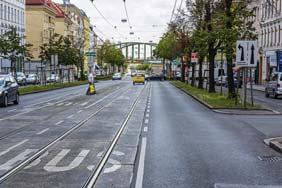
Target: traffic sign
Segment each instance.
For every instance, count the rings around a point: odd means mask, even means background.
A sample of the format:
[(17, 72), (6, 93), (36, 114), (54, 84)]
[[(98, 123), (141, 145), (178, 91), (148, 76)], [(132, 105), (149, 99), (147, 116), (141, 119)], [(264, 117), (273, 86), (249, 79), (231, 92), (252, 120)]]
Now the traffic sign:
[(197, 63), (198, 61), (198, 54), (194, 52), (194, 53), (191, 54), (191, 63)]
[(257, 66), (257, 62), (258, 50), (257, 41), (237, 41), (236, 48), (236, 62), (237, 66), (242, 67), (255, 67)]
[(91, 56), (96, 57), (96, 52), (86, 52), (86, 54), (85, 52), (86, 56)]

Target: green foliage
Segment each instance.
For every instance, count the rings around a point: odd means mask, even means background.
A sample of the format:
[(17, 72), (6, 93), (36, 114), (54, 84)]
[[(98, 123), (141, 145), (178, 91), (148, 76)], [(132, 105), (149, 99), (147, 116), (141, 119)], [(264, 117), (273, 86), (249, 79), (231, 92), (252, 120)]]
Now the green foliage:
[(166, 59), (171, 60), (171, 61), (175, 59), (179, 56), (179, 52), (177, 36), (176, 34), (172, 32), (167, 32), (162, 38), (158, 44), (155, 50), (154, 51), (154, 55), (159, 58), (163, 58)]
[(99, 65), (103, 65), (103, 63), (105, 63), (112, 66), (116, 66), (115, 65), (119, 67), (123, 66), (125, 62), (125, 58), (121, 50), (116, 48), (108, 41), (106, 41), (97, 51), (97, 55), (98, 63)]
[(136, 68), (137, 70), (141, 70), (148, 71), (150, 69), (150, 65), (148, 64), (143, 64), (141, 65), (137, 65)]
[(27, 59), (33, 58), (32, 57), (32, 55), (30, 53), (29, 48), (33, 45), (29, 44), (22, 44), (22, 42), (24, 38), (25, 37), (21, 36), (17, 33), (15, 28), (11, 28), (9, 31), (0, 36), (0, 56), (4, 58), (4, 59), (8, 59), (13, 63), (15, 63), (16, 62), (18, 58), (22, 58), (23, 57)]

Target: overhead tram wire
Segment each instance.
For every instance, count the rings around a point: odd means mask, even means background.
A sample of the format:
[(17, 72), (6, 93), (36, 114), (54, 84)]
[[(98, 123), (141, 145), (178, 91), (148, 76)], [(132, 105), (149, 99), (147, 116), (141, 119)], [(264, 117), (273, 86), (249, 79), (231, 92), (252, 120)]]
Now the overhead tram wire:
[(118, 34), (123, 38), (125, 37), (117, 30), (117, 28), (113, 25), (112, 24), (101, 12), (96, 6), (92, 0), (89, 0), (93, 3), (92, 4), (97, 11), (104, 20), (116, 31), (117, 31)]
[(172, 20), (174, 15), (175, 10), (177, 3), (178, 0), (175, 0), (174, 6), (172, 12), (171, 17), (169, 22), (170, 24)]
[(129, 24), (130, 29), (132, 29), (132, 26), (130, 22), (129, 16), (126, 4), (126, 0), (123, 0), (125, 10), (128, 24)]

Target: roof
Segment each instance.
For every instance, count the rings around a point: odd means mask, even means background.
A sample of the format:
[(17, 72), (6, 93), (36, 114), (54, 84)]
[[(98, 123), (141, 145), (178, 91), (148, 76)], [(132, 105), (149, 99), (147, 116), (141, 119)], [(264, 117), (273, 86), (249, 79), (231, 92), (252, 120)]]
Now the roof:
[(42, 5), (47, 6), (47, 7), (52, 9), (56, 14), (56, 17), (60, 17), (62, 18), (66, 17), (66, 15), (62, 9), (60, 8), (59, 4), (52, 2), (52, 0), (26, 0), (26, 5)]

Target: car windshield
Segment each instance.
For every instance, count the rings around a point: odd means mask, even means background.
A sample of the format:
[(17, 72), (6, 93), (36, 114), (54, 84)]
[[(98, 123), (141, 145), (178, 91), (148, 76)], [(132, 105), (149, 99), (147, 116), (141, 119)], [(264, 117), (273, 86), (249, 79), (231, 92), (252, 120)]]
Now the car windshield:
[(3, 86), (4, 84), (4, 77), (0, 77), (0, 86)]
[(113, 75), (117, 76), (120, 76), (120, 73), (116, 73)]
[(24, 74), (22, 73), (17, 73), (17, 76), (22, 76), (23, 78)]
[(28, 78), (36, 77), (34, 76), (36, 75), (31, 74), (29, 75), (25, 76)]

